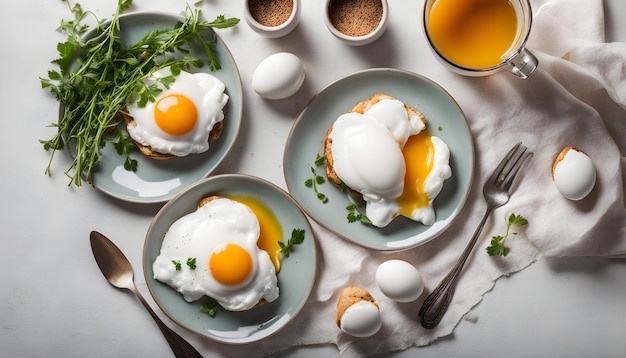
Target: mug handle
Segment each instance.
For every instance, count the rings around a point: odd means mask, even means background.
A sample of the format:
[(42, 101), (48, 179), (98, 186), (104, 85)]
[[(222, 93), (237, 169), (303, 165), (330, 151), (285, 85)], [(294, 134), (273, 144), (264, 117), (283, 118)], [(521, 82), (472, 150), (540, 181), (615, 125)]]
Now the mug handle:
[(522, 49), (519, 54), (509, 61), (509, 63), (511, 66), (509, 69), (513, 74), (523, 79), (527, 79), (536, 69), (538, 65), (538, 60), (533, 53), (525, 49)]

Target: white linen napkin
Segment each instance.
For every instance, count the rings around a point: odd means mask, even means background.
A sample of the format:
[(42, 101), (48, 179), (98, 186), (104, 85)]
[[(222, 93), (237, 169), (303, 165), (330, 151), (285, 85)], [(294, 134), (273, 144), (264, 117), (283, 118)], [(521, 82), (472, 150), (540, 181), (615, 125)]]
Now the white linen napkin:
[[(459, 78), (450, 90), (466, 113), (475, 142), (476, 176), (469, 198), (458, 220), (439, 238), (415, 249), (394, 253), (373, 252), (342, 240), (312, 222), (319, 246), (319, 269), (315, 288), (302, 312), (281, 332), (261, 342), (243, 346), (211, 346), (206, 348), (226, 356), (246, 352), (258, 347), (267, 352), (298, 345), (333, 343), (348, 357), (404, 349), (413, 345), (422, 346), (451, 333), (460, 321), (493, 287), (497, 279), (523, 269), (543, 256), (609, 256), (626, 254), (626, 213), (624, 203), (622, 163), (626, 154), (626, 43), (604, 43), (603, 5), (601, 0), (547, 0), (534, 2), (535, 12), (532, 34), (527, 46), (540, 59), (539, 70), (529, 79), (524, 81), (507, 74), (500, 74), (486, 78)], [(493, 212), (484, 229), (482, 237), (466, 265), (449, 310), (437, 328), (428, 331), (420, 326), (417, 313), (422, 301), (450, 269), (467, 243), (484, 212), (486, 205), (482, 197), (482, 186), (485, 179), (508, 150), (518, 139), (536, 152), (525, 176), (508, 204)], [(383, 328), (370, 339), (357, 339), (341, 333), (334, 323), (334, 312), (339, 293), (347, 284), (365, 287), (377, 300), (383, 313)], [(577, 202), (563, 198), (552, 183), (551, 170), (554, 159), (564, 146), (574, 146), (584, 151), (592, 158), (597, 170), (597, 184), (589, 197)], [(379, 264), (390, 258), (403, 259), (415, 265), (425, 278), (426, 291), (415, 303), (399, 304), (387, 299), (375, 285), (374, 274)], [(485, 251), (491, 236), (502, 234), (505, 227), (503, 218), (510, 213), (522, 214), (530, 223), (519, 235), (506, 241), (511, 251), (506, 258), (488, 256)]]

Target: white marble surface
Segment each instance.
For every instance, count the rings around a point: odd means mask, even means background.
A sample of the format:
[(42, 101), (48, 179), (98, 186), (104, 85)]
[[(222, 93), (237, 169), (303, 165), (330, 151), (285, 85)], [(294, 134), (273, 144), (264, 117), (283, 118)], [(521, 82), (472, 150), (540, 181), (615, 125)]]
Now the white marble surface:
[[(135, 267), (138, 287), (151, 302), (140, 271), (143, 240), (148, 224), (161, 205), (125, 204), (89, 187), (69, 188), (63, 172), (69, 159), (60, 152), (55, 158), (53, 177), (45, 177), (44, 172), (49, 156), (37, 141), (54, 133), (45, 126), (56, 118), (57, 102), (40, 88), (38, 77), (46, 74), (55, 55), (55, 44), (63, 38), (54, 31), (61, 18), (69, 15), (61, 1), (6, 1), (0, 25), (2, 32), (0, 66), (5, 70), (0, 86), (5, 125), (0, 135), (2, 173), (0, 226), (4, 228), (0, 253), (0, 356), (12, 357), (67, 356), (118, 357), (133, 356), (171, 356), (170, 350), (154, 324), (136, 299), (109, 286), (101, 276), (90, 252), (87, 234), (92, 230), (103, 231), (122, 248)], [(218, 169), (218, 173), (240, 172), (257, 175), (285, 187), (282, 171), (283, 145), (293, 120), (313, 95), (331, 81), (360, 69), (372, 67), (399, 67), (423, 74), (444, 86), (458, 78), (439, 66), (426, 48), (419, 19), (422, 1), (391, 0), (390, 25), (381, 39), (372, 45), (360, 48), (347, 47), (331, 36), (322, 20), (322, 0), (304, 0), (300, 25), (289, 37), (271, 40), (260, 37), (243, 22), (235, 28), (219, 32), (237, 60), (244, 85), (244, 125), (232, 153)], [(544, 260), (513, 276), (499, 280), (485, 298), (459, 325), (453, 335), (428, 346), (391, 354), (400, 357), (416, 356), (443, 357), (525, 356), (622, 357), (626, 351), (626, 260), (569, 258)], [(290, 51), (301, 57), (307, 68), (307, 78), (302, 89), (294, 97), (278, 101), (263, 100), (252, 91), (249, 85), (255, 67), (264, 57), (279, 51)], [(606, 0), (607, 41), (626, 41), (626, 3), (619, 0)], [(221, 13), (242, 18), (241, 2), (233, 0), (207, 0), (201, 5), (208, 17)], [(273, 355), (279, 357), (340, 356), (334, 345), (290, 349)], [(134, 0), (137, 10), (161, 9), (178, 12), (186, 6), (183, 0)], [(83, 6), (106, 18), (114, 9), (114, 1), (84, 0)], [(201, 344), (201, 339), (173, 326), (194, 344)]]

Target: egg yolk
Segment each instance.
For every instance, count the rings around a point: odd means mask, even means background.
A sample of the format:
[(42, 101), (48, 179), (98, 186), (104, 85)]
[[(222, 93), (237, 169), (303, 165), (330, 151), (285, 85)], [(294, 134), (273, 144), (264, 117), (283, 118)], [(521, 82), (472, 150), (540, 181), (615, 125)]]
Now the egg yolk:
[(238, 245), (230, 243), (224, 243), (214, 248), (208, 262), (209, 270), (216, 281), (224, 285), (235, 285), (244, 283), (252, 271), (253, 262), (249, 253), (242, 247)]
[(178, 94), (169, 94), (161, 98), (155, 103), (154, 116), (156, 124), (165, 132), (171, 135), (183, 135), (190, 132), (195, 126), (198, 119), (198, 112), (194, 102), (184, 95)]
[(412, 213), (415, 209), (427, 206), (430, 200), (424, 189), (425, 181), (433, 166), (434, 156), (435, 149), (430, 136), (427, 131), (423, 131), (418, 134), (409, 137), (402, 151), (405, 159), (406, 169), (403, 192), (397, 201), (400, 206), (399, 214), (410, 217)]
[(257, 246), (268, 253), (277, 273), (280, 271), (282, 259), (278, 242), (283, 241), (282, 232), (282, 228), (278, 220), (270, 209), (257, 199), (249, 197), (231, 197), (231, 199), (241, 203), (249, 207), (256, 216), (259, 221), (260, 227), (260, 235), (257, 242)]

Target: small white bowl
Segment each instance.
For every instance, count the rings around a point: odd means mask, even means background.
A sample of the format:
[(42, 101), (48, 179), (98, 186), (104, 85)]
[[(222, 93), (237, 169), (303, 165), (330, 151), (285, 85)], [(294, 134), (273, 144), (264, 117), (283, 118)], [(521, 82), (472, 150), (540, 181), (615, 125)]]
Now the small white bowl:
[(260, 23), (255, 19), (250, 11), (250, 7), (249, 6), (250, 0), (243, 0), (244, 16), (246, 22), (253, 30), (259, 34), (269, 38), (277, 38), (282, 37), (290, 33), (298, 24), (301, 5), (300, 4), (300, 0), (293, 0), (293, 9), (291, 14), (287, 20), (279, 25), (275, 26), (266, 26)]
[(325, 0), (324, 9), (324, 20), (329, 31), (336, 37), (348, 45), (357, 46), (365, 45), (371, 43), (379, 38), (384, 32), (387, 26), (388, 12), (389, 12), (387, 0), (380, 0), (382, 7), (382, 16), (378, 25), (374, 30), (363, 36), (353, 36), (347, 35), (338, 30), (332, 23), (329, 13), (329, 7), (331, 0)]

